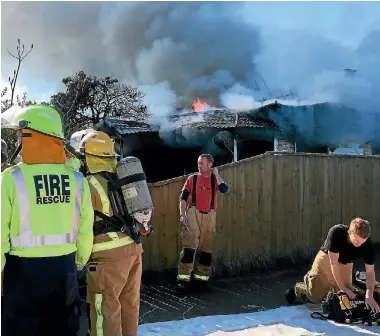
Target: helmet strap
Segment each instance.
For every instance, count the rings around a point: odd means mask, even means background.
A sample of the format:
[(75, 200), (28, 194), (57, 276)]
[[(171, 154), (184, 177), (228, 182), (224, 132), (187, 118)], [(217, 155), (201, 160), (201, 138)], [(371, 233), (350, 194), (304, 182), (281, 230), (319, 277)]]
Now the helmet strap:
[(22, 132), (21, 138), (22, 137), (32, 137), (32, 133), (30, 133)]
[(22, 144), (19, 144), (15, 151), (9, 159), (8, 162), (8, 164), (13, 165), (16, 158), (20, 152), (22, 147)]

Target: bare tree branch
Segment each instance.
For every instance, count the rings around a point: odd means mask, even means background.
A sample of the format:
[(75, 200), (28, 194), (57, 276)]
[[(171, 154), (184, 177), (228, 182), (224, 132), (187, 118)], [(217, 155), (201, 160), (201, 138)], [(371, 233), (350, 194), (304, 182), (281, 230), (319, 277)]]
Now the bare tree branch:
[(26, 55), (22, 57), (21, 60), (22, 61), (27, 57), (32, 50), (32, 48), (25, 54)]
[(17, 56), (13, 55), (7, 48), (9, 55), (18, 60), (17, 70), (14, 71), (14, 74), (12, 80), (9, 76), (9, 81), (11, 88), (11, 100), (10, 98), (11, 105), (13, 105), (15, 88), (17, 83), (18, 76), (22, 61), (26, 58), (33, 48), (33, 43), (31, 46), (30, 50), (24, 56), (25, 48), (24, 43), (22, 46), (22, 50), (21, 52), (20, 45), (20, 39), (18, 39), (18, 43), (16, 48), (17, 52)]
[(15, 57), (13, 58), (18, 59), (18, 57), (14, 55), (8, 50), (7, 50), (10, 56)]

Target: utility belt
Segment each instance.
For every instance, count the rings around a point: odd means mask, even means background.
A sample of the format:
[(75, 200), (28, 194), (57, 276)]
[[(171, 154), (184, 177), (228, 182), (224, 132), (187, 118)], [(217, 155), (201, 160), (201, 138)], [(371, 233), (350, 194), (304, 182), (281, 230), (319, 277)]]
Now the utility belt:
[[(210, 213), (211, 211), (212, 210), (208, 211), (201, 211), (194, 207), (196, 211), (197, 211), (202, 214), (206, 215)], [(193, 207), (194, 206), (190, 206), (189, 208)]]

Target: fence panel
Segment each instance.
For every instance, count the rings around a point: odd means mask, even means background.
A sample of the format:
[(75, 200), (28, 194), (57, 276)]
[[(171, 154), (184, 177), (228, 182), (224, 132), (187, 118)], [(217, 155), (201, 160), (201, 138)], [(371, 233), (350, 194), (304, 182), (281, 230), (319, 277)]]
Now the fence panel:
[[(332, 156), (320, 154), (286, 153), (271, 153), (266, 154), (219, 167), (220, 174), (230, 187), (229, 193), (218, 195), (217, 232), (214, 251), (219, 263), (227, 263), (238, 259), (249, 263), (253, 256), (272, 257), (287, 257), (297, 250), (308, 250), (318, 248), (322, 243), (330, 227), (338, 223), (347, 223), (357, 215), (372, 221), (373, 241), (380, 242), (380, 157)], [(181, 247), (179, 217), (179, 195), (187, 176), (177, 178), (149, 185), (155, 208), (152, 223), (156, 230), (151, 238), (144, 241), (144, 270), (159, 270), (176, 268)]]

